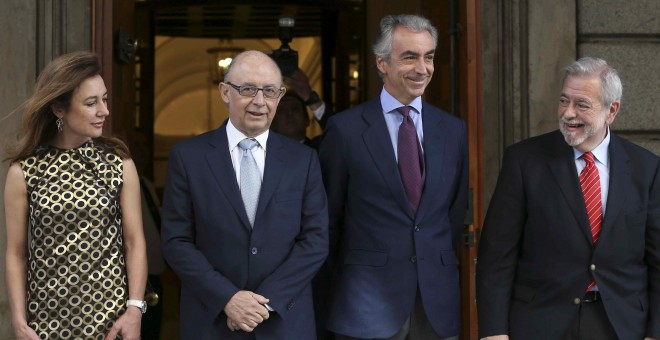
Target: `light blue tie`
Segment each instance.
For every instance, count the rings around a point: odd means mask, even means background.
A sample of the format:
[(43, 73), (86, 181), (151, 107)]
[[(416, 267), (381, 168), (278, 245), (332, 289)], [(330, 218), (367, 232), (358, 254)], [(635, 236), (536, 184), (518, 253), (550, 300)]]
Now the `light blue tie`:
[(255, 139), (244, 139), (239, 142), (239, 146), (243, 151), (240, 168), (240, 190), (246, 212), (251, 226), (253, 226), (260, 193), (261, 181), (261, 175), (251, 150), (259, 144)]

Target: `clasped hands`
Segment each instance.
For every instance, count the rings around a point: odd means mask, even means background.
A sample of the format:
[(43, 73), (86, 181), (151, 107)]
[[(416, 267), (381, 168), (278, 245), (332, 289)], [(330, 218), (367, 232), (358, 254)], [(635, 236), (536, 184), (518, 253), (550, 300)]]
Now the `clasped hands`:
[(247, 332), (251, 332), (261, 323), (269, 318), (269, 310), (263, 305), (268, 303), (269, 299), (250, 291), (239, 291), (233, 296), (225, 306), (224, 311), (227, 316), (227, 325), (230, 330), (234, 331), (239, 329)]

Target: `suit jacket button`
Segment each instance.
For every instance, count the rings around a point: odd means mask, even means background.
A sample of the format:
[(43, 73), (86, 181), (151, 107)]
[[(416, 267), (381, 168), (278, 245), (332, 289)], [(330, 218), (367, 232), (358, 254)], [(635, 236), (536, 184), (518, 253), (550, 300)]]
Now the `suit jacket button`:
[(287, 310), (288, 310), (292, 309), (295, 303), (294, 301), (290, 301), (288, 305), (287, 306)]
[(255, 247), (254, 246), (251, 250), (251, 253), (254, 255), (256, 255), (258, 252), (257, 248)]
[(581, 303), (581, 299), (579, 298), (575, 298), (573, 301), (573, 302), (575, 305), (579, 305)]
[(415, 256), (411, 256), (410, 258), (410, 262), (414, 263), (417, 262), (417, 257)]
[(595, 271), (596, 269), (596, 265), (595, 264), (591, 264), (590, 269), (591, 271)]
[(419, 230), (420, 232), (420, 227), (416, 225), (414, 228), (414, 231), (418, 232)]

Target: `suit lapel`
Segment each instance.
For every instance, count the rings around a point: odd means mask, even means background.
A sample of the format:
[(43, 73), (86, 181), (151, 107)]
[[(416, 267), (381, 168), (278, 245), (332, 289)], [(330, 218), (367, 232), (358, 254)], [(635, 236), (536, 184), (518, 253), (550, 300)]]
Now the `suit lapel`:
[(632, 175), (629, 163), (629, 158), (618, 137), (619, 136), (611, 135), (609, 149), (610, 170), (608, 195), (606, 205), (607, 209), (605, 214), (601, 231), (601, 238), (607, 237), (614, 225), (627, 197), (627, 187), (626, 182), (628, 182)]
[(363, 133), (363, 139), (372, 160), (385, 182), (391, 193), (403, 210), (413, 219), (413, 213), (406, 196), (398, 169), (386, 122), (383, 116), (383, 111), (379, 97), (370, 102), (366, 107), (362, 115), (368, 126)]
[(445, 151), (447, 133), (441, 123), (443, 119), (441, 115), (435, 114), (430, 114), (430, 109), (425, 109), (423, 102), (422, 113), (424, 136), (423, 147), (424, 145), (425, 169), (425, 181), (419, 208), (417, 214), (416, 219), (421, 220), (429, 209), (429, 205), (435, 201), (433, 197), (439, 185), (441, 179), (443, 175), (442, 171), (443, 167), (443, 159)]
[(240, 218), (246, 228), (251, 229), (236, 179), (236, 175), (233, 167), (229, 150), (226, 129), (226, 125), (223, 125), (213, 133), (209, 135), (209, 143), (215, 148), (206, 155), (207, 162), (216, 181), (229, 202)]
[(284, 138), (271, 133), (270, 133), (268, 138), (267, 145), (263, 179), (257, 210), (255, 217), (255, 226), (259, 220), (259, 217), (264, 211), (272, 197), (282, 176), (285, 171), (285, 165), (286, 163), (284, 159), (285, 155), (281, 138)]
[(557, 131), (555, 140), (551, 150), (555, 150), (555, 154), (549, 161), (549, 166), (554, 178), (563, 194), (573, 215), (578, 223), (580, 229), (588, 242), (592, 244), (592, 237), (587, 216), (585, 204), (583, 198), (575, 164), (572, 148), (565, 143), (561, 132)]

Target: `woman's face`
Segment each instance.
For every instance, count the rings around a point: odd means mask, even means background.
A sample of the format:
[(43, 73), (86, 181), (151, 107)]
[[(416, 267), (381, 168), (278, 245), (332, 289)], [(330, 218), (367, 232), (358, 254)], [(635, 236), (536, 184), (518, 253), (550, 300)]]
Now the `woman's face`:
[(71, 145), (79, 145), (92, 138), (96, 138), (101, 136), (105, 119), (109, 114), (107, 103), (107, 90), (100, 74), (86, 79), (74, 90), (69, 107), (65, 110), (56, 110), (55, 115), (63, 121), (61, 135)]

